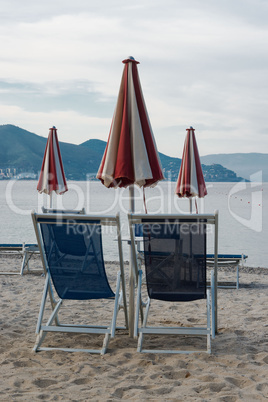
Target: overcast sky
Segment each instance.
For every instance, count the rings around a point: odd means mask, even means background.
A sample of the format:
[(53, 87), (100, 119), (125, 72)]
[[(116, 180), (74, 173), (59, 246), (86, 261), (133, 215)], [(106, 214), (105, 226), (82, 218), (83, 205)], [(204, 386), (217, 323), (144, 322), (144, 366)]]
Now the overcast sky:
[(147, 108), (159, 151), (171, 156), (181, 157), (186, 127), (195, 127), (200, 156), (215, 153), (254, 152), (268, 152), (268, 0), (262, 0), (78, 0), (0, 0), (0, 124), (13, 124), (42, 136), (46, 137), (51, 126), (57, 126), (60, 141), (79, 144), (91, 138), (107, 140), (115, 106), (123, 69), (122, 60), (131, 55), (140, 62), (138, 69)]

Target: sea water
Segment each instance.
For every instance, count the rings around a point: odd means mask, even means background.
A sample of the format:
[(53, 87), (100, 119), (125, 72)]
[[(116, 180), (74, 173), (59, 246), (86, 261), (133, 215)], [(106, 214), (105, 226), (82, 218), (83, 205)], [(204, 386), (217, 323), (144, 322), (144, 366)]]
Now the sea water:
[[(208, 194), (205, 198), (197, 200), (198, 213), (213, 213), (215, 209), (219, 211), (219, 253), (234, 254), (245, 254), (249, 256), (246, 265), (256, 267), (268, 267), (268, 249), (267, 245), (268, 233), (268, 183), (207, 183)], [(0, 181), (0, 243), (36, 243), (35, 235), (31, 218), (31, 210), (41, 211), (42, 206), (49, 206), (49, 197), (45, 194), (39, 194), (36, 189), (37, 181)], [(113, 214), (120, 212), (123, 236), (128, 238), (127, 214), (129, 207), (129, 189), (107, 189), (100, 182), (92, 181), (82, 182), (68, 181), (69, 191), (62, 195), (53, 195), (53, 207), (60, 209), (80, 209), (85, 207), (87, 213), (100, 214)], [(165, 181), (152, 188), (145, 189), (145, 202), (149, 213), (189, 213), (189, 199), (180, 199), (174, 194), (176, 183)], [(106, 232), (105, 237), (105, 255), (108, 260), (117, 260), (117, 253), (115, 240), (115, 232)], [(142, 190), (135, 186), (135, 212), (144, 213), (144, 199)], [(129, 248), (125, 242), (124, 247), (124, 259), (129, 261)], [(209, 241), (209, 251), (212, 251), (212, 246)], [(196, 211), (195, 201), (192, 209)]]

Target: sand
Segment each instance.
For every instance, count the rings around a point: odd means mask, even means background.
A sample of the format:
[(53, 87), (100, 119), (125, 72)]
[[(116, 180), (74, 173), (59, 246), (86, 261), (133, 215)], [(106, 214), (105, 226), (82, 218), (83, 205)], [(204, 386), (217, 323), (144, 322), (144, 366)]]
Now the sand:
[[(244, 268), (240, 276), (241, 289), (219, 289), (218, 295), (219, 317), (219, 333), (212, 342), (212, 354), (196, 353), (190, 355), (140, 354), (136, 352), (137, 341), (129, 338), (127, 331), (120, 332), (110, 342), (107, 353), (103, 356), (83, 353), (71, 353), (55, 351), (33, 353), (32, 349), (35, 343), (35, 329), (44, 281), (40, 273), (27, 273), (22, 276), (0, 275), (0, 356), (1, 366), (0, 401), (60, 401), (114, 401), (118, 400), (151, 401), (264, 401), (268, 399), (268, 270), (252, 268)], [(198, 303), (176, 305), (164, 302), (155, 313), (155, 318), (160, 321), (186, 321), (190, 325), (200, 320), (200, 307)], [(67, 338), (60, 335), (56, 341), (50, 339), (57, 344), (72, 345), (78, 341), (85, 347), (98, 343), (99, 339), (82, 336)], [(18, 257), (12, 257), (0, 255), (0, 270), (19, 270), (21, 261)], [(94, 303), (89, 315), (102, 319), (109, 307), (99, 310)], [(82, 312), (87, 312), (88, 303), (82, 307), (76, 307), (71, 311), (76, 317)], [(42, 268), (37, 255), (31, 263), (31, 268)], [(157, 341), (168, 344), (174, 341), (168, 338), (158, 338)], [(231, 274), (226, 270), (220, 273), (223, 279), (229, 278)], [(110, 270), (116, 272), (116, 264), (110, 264)]]

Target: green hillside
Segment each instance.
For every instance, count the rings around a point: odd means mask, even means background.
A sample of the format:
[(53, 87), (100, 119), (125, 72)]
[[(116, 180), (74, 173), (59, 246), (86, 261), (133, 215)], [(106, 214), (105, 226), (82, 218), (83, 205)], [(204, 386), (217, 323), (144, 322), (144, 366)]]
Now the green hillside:
[[(17, 172), (32, 172), (37, 173), (40, 171), (44, 154), (47, 139), (12, 125), (0, 126), (0, 141), (1, 145), (0, 150), (0, 169), (12, 168), (16, 168)], [(66, 178), (77, 180), (86, 179), (86, 175), (89, 174), (95, 173), (99, 163), (99, 155), (89, 148), (82, 147), (78, 145), (60, 142), (60, 148), (65, 170)]]

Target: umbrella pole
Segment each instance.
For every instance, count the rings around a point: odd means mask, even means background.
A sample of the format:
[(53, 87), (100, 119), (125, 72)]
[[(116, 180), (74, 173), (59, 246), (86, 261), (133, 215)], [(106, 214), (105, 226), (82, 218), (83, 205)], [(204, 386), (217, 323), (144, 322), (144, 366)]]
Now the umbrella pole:
[[(130, 246), (130, 262), (129, 283), (129, 335), (132, 339), (134, 335), (134, 325), (135, 303), (135, 296), (134, 292), (135, 288), (135, 281), (133, 269), (134, 269), (134, 265), (133, 258), (131, 250), (131, 244)], [(134, 185), (130, 185), (129, 188), (129, 207), (131, 212), (135, 212), (134, 193)]]
[[(191, 229), (190, 236), (190, 257), (192, 260), (192, 231)], [(192, 214), (192, 197), (190, 197), (189, 200), (189, 204), (190, 214)], [(189, 272), (190, 276), (190, 280), (192, 280), (192, 271), (190, 266), (190, 270)]]
[(135, 211), (134, 193), (134, 185), (130, 185), (129, 188), (129, 203), (130, 211), (133, 212)]
[(49, 196), (50, 198), (50, 209), (52, 209), (52, 191)]

